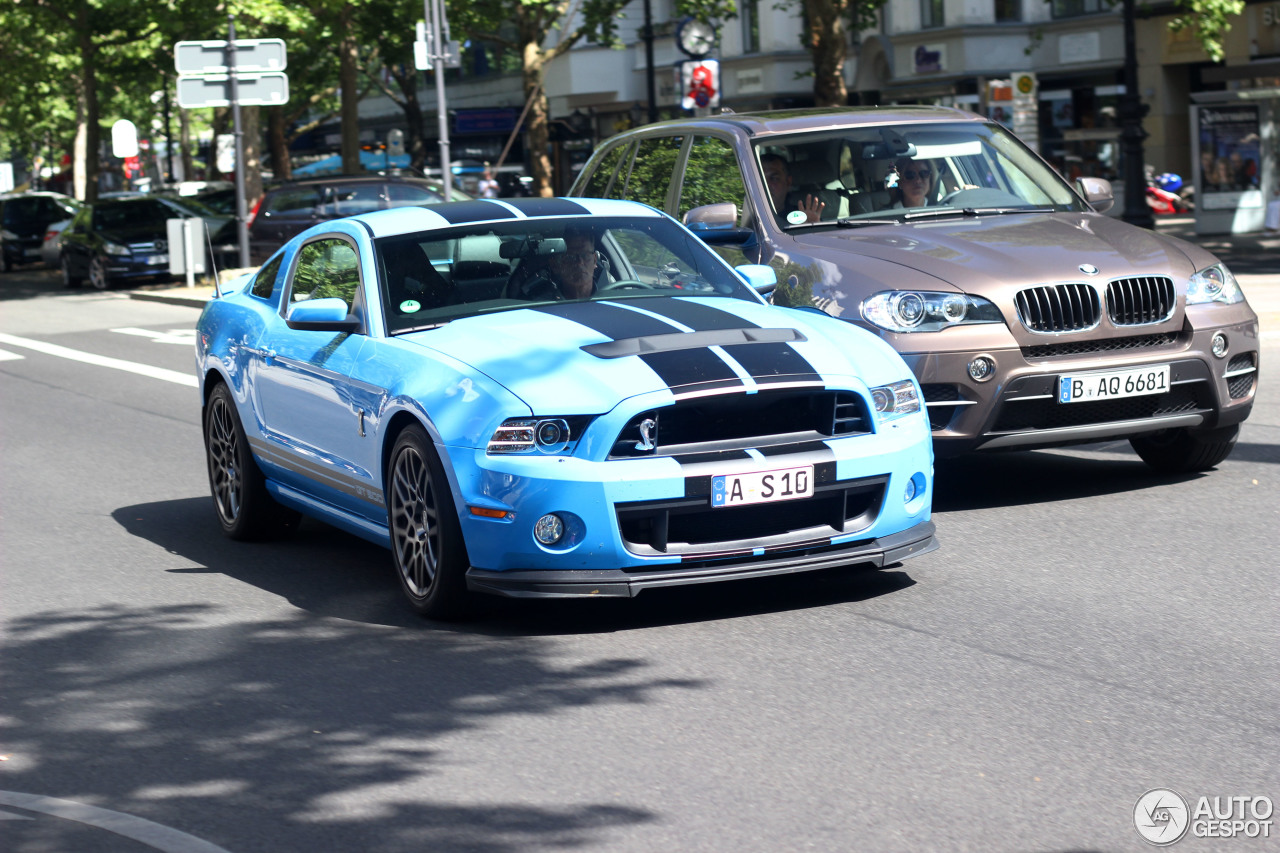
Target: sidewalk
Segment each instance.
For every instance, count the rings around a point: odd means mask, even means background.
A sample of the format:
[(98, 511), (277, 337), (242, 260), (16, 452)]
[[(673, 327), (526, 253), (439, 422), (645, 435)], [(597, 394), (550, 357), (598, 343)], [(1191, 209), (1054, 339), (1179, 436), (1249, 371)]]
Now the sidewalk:
[[(1262, 232), (1232, 235), (1197, 235), (1194, 230), (1194, 218), (1190, 216), (1175, 217), (1157, 217), (1155, 230), (1201, 246), (1221, 259), (1238, 279), (1250, 304), (1259, 316), (1263, 336), (1269, 338), (1280, 337), (1280, 232)], [(186, 286), (182, 284), (144, 285), (130, 292), (131, 298), (201, 307), (214, 296), (212, 285)], [(224, 270), (219, 277), (224, 282), (250, 270)]]

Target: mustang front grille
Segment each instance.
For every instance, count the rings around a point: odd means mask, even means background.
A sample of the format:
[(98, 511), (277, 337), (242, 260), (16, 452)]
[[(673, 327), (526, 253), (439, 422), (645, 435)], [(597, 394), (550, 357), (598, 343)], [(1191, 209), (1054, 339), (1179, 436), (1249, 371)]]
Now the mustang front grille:
[(609, 458), (634, 458), (790, 444), (826, 438), (871, 433), (868, 407), (861, 397), (853, 392), (818, 389), (765, 391), (753, 395), (733, 394), (693, 398), (679, 401), (669, 406), (640, 413), (630, 420), (615, 441)]
[[(784, 547), (805, 542), (821, 542), (835, 535), (855, 532), (870, 527), (879, 515), (888, 477), (872, 477), (856, 480), (818, 483), (812, 498), (726, 508), (712, 508), (709, 494), (691, 494), (682, 499), (625, 503), (618, 503), (615, 508), (622, 538), (628, 550), (639, 555), (672, 554), (704, 558), (757, 548)], [(798, 534), (799, 542), (777, 542), (778, 538), (787, 538), (789, 534)]]
[(1176, 307), (1176, 292), (1172, 280), (1164, 276), (1145, 276), (1113, 280), (1107, 286), (1107, 309), (1110, 320), (1117, 326), (1141, 325), (1161, 322), (1169, 318)]
[(1101, 306), (1098, 292), (1090, 285), (1079, 283), (1035, 287), (1020, 291), (1015, 297), (1015, 304), (1021, 321), (1030, 330), (1045, 333), (1079, 331), (1092, 328), (1098, 324), (1101, 316)]

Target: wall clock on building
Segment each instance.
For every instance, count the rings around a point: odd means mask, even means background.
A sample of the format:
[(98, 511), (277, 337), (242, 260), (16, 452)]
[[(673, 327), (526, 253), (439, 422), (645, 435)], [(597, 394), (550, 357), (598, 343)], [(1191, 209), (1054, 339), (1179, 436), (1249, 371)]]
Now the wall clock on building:
[(690, 17), (685, 17), (679, 23), (676, 32), (676, 39), (679, 49), (691, 57), (698, 58), (706, 56), (711, 50), (715, 42), (715, 28), (709, 23)]

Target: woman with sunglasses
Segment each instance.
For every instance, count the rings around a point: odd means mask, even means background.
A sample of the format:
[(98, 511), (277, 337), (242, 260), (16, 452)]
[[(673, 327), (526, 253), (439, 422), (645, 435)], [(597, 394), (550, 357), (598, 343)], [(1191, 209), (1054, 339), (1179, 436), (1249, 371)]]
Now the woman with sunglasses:
[(933, 188), (933, 169), (928, 161), (917, 162), (907, 158), (901, 158), (894, 162), (898, 178), (897, 183), (898, 194), (892, 208), (906, 208), (923, 207), (930, 203), (930, 194)]

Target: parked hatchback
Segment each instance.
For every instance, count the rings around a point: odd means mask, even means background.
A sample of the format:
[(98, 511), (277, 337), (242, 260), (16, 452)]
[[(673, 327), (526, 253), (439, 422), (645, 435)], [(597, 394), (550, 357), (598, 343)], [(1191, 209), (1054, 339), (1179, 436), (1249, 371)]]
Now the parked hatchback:
[(1215, 256), (1196, 246), (1102, 215), (1114, 203), (1108, 182), (1088, 178), (1075, 188), (1002, 126), (962, 111), (928, 106), (732, 114), (651, 125), (613, 137), (597, 150), (571, 189), (571, 195), (641, 200), (682, 219), (733, 263), (768, 263), (779, 273), (775, 303), (812, 306), (879, 333), (903, 355), (923, 387), (937, 454), (1046, 447), (1124, 437), (1151, 467), (1169, 471), (1207, 469), (1226, 459), (1253, 404), (1259, 367), (1258, 322), (1233, 275)]
[(268, 189), (250, 212), (249, 231), (250, 257), (253, 264), (261, 264), (293, 236), (320, 222), (382, 209), (413, 205), (436, 204), (445, 200), (440, 186), (423, 179), (375, 174), (364, 176), (336, 176), (287, 182)]
[(42, 261), (41, 248), (50, 225), (71, 218), (80, 205), (76, 200), (58, 193), (37, 191), (0, 196), (0, 270), (6, 272), (19, 265)]

